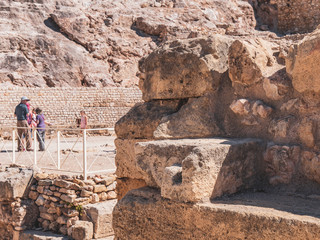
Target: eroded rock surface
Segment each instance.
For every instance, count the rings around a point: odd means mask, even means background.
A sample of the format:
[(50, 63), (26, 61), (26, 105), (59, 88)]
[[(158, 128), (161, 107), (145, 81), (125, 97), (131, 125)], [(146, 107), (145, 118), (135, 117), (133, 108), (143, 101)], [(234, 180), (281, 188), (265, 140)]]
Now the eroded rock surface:
[(93, 2), (72, 0), (58, 1), (13, 1), (5, 0), (0, 3), (1, 34), (0, 47), (0, 83), (27, 86), (43, 87), (68, 86), (132, 86), (138, 83), (137, 73), (139, 59), (149, 54), (161, 43), (169, 39), (184, 39), (189, 37), (206, 36), (216, 33), (240, 33), (254, 31), (255, 21), (253, 9), (247, 2), (229, 1), (222, 3), (218, 0), (202, 1), (178, 1), (168, 0), (164, 1), (130, 0)]
[(261, 183), (261, 167), (263, 143), (259, 140), (243, 139), (245, 140), (221, 139), (213, 139), (203, 138), (201, 139), (166, 140), (137, 143), (135, 146), (136, 160), (136, 166), (143, 174), (143, 178), (146, 182), (148, 186), (153, 186), (161, 189), (161, 196), (167, 198), (177, 201), (184, 202), (195, 202), (205, 198), (212, 198), (220, 196), (224, 194), (231, 194), (243, 189), (250, 188), (257, 186)]

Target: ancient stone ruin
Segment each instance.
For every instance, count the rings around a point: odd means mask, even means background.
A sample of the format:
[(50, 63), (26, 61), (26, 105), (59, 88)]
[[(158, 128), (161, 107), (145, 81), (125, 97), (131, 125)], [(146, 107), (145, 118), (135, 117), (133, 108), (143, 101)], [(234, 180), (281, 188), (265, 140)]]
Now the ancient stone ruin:
[(207, 38), (196, 38), (168, 41), (140, 62), (140, 87), (145, 102), (138, 104), (116, 123), (117, 169), (119, 201), (113, 212), (113, 223), (116, 239), (306, 239), (320, 239), (319, 203), (320, 195), (319, 127), (320, 99), (318, 95), (320, 88), (319, 48), (320, 40), (319, 29), (299, 40), (296, 35), (271, 39), (263, 36), (230, 36), (215, 34)]
[[(0, 239), (12, 240), (47, 239), (67, 239), (88, 240), (93, 238), (98, 239), (105, 238), (113, 235), (112, 220), (112, 210), (116, 203), (117, 196), (114, 190), (116, 186), (115, 176), (111, 175), (91, 178), (85, 181), (75, 177), (70, 177), (62, 175), (42, 173), (37, 173), (30, 169), (16, 167), (1, 168), (0, 175)], [(46, 231), (54, 232), (60, 234), (45, 234)], [(41, 232), (33, 230), (43, 230)]]
[(27, 94), (40, 106), (50, 106), (47, 115), (50, 121), (58, 113), (57, 124), (73, 124), (76, 114), (83, 109), (87, 111), (93, 125), (112, 127), (116, 121), (116, 174), (96, 176), (84, 181), (78, 176), (53, 175), (20, 166), (0, 167), (0, 240), (96, 239), (138, 240), (151, 239), (217, 239), (221, 240), (246, 239), (255, 240), (320, 239), (320, 97), (320, 66), (318, 62), (320, 55), (320, 0), (124, 0), (108, 1), (62, 0), (5, 0), (0, 2), (0, 98), (6, 104), (0, 107), (0, 126), (13, 124), (12, 110), (22, 94)]

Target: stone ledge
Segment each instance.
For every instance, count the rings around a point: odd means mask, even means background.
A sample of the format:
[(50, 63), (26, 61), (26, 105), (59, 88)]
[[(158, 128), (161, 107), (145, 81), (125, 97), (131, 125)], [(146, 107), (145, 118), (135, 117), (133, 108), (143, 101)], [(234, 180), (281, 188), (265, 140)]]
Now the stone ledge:
[(263, 193), (252, 193), (240, 194), (217, 201), (197, 204), (179, 203), (161, 198), (159, 191), (149, 188), (142, 188), (130, 192), (116, 205), (113, 215), (113, 221), (115, 232), (115, 239), (129, 239), (133, 240), (140, 239), (214, 239), (224, 240), (239, 239), (252, 239), (267, 240), (271, 239), (284, 240), (290, 239), (294, 236), (294, 240), (319, 239), (320, 235), (320, 201), (296, 197)]
[(136, 143), (134, 147), (135, 157), (135, 165), (138, 171), (142, 173), (143, 177), (148, 186), (153, 186), (161, 189), (161, 196), (167, 198), (177, 201), (184, 202), (196, 202), (208, 198), (213, 198), (237, 192), (243, 189), (258, 188), (263, 181), (263, 159), (262, 154), (265, 148), (264, 142), (259, 139), (238, 139), (216, 138), (202, 138), (198, 139), (162, 140)]

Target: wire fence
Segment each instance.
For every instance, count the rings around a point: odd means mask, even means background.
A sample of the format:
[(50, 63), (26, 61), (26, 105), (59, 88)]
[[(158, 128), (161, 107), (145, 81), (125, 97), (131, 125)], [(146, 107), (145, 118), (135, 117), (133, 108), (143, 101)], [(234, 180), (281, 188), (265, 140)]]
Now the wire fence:
[(113, 131), (113, 128), (77, 129), (64, 128), (60, 126), (53, 128), (48, 128), (44, 131), (41, 129), (35, 129), (20, 127), (11, 127), (1, 128), (0, 143), (0, 163), (4, 165), (8, 164), (21, 164), (30, 167), (35, 167), (44, 170), (49, 170), (73, 173), (82, 174), (85, 180), (89, 174), (93, 174), (110, 172), (114, 172), (116, 168), (114, 161), (115, 150), (113, 146), (108, 145), (105, 140), (110, 131)]

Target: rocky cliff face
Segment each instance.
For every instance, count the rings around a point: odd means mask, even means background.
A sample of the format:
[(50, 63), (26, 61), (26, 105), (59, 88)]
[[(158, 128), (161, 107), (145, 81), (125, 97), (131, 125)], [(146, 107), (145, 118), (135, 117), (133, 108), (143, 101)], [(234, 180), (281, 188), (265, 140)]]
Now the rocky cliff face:
[(245, 1), (219, 1), (215, 0), (205, 1), (194, 1), (172, 0), (150, 1), (145, 0), (95, 1), (76, 0), (54, 1), (5, 0), (0, 2), (0, 83), (24, 86), (48, 87), (63, 86), (131, 86), (137, 84), (138, 80), (136, 74), (138, 70), (138, 62), (140, 58), (146, 56), (159, 45), (168, 40), (200, 36), (207, 36), (213, 33), (222, 33), (242, 35), (252, 32), (256, 24), (252, 7)]

